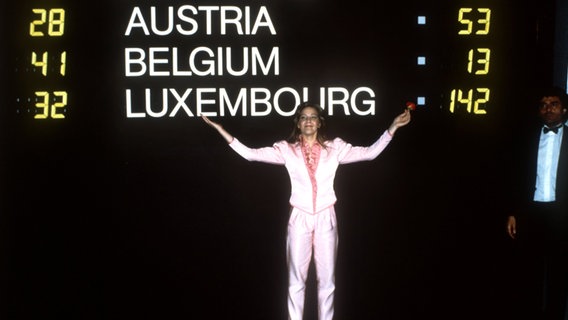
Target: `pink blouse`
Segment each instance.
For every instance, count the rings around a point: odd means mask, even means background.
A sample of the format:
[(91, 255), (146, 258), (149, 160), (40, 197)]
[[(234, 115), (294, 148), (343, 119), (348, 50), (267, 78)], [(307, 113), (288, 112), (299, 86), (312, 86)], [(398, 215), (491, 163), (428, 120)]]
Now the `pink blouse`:
[(322, 146), (318, 143), (314, 143), (312, 147), (309, 146), (309, 143), (301, 141), (303, 142), (301, 148), (303, 154), (310, 179), (312, 186), (312, 195), (313, 207), (314, 213), (316, 210), (317, 186), (317, 181), (315, 175), (321, 152)]
[(321, 148), (315, 164), (310, 169), (300, 143), (289, 143), (285, 141), (277, 141), (272, 147), (250, 148), (244, 145), (236, 138), (229, 144), (231, 148), (248, 161), (256, 161), (280, 165), (284, 165), (288, 171), (291, 183), (291, 191), (290, 204), (303, 211), (314, 214), (335, 204), (336, 198), (334, 187), (334, 179), (338, 165), (362, 161), (369, 161), (375, 159), (386, 147), (393, 138), (387, 130), (369, 147), (353, 146), (339, 138), (332, 140), (326, 141), (326, 146)]

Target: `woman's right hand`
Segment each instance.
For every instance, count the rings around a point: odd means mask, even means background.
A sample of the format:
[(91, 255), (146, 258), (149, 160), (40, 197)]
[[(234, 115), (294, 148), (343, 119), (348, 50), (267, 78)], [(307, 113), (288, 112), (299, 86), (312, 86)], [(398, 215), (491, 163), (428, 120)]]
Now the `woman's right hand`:
[(209, 119), (207, 116), (201, 115), (202, 119), (209, 125), (214, 128), (218, 130), (221, 128), (221, 125)]
[(202, 119), (210, 126), (217, 130), (222, 137), (229, 143), (231, 143), (234, 139), (232, 135), (227, 132), (222, 126), (222, 125), (209, 119), (207, 116), (201, 115)]

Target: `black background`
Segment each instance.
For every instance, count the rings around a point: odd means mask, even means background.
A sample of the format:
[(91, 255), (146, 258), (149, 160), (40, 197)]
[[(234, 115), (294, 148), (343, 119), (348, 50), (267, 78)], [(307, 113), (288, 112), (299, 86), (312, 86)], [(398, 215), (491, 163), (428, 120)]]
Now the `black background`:
[[(511, 146), (515, 144), (514, 127), (528, 120), (532, 88), (553, 82), (554, 4), (549, 1), (489, 1), (383, 2), (297, 0), (262, 2), (103, 1), (87, 3), (71, 1), (27, 1), (1, 5), (2, 126), (0, 184), (2, 223), (2, 319), (37, 319), (49, 316), (65, 319), (286, 319), (285, 231), (288, 211), (289, 183), (285, 168), (244, 161), (210, 128), (197, 117), (127, 119), (124, 110), (124, 88), (165, 87), (270, 87), (370, 86), (377, 94), (377, 113), (371, 117), (337, 114), (328, 118), (330, 133), (357, 145), (370, 145), (404, 107), (404, 103), (424, 93), (428, 103), (414, 112), (411, 124), (400, 130), (385, 152), (372, 162), (341, 166), (336, 176), (340, 238), (337, 272), (336, 311), (337, 319), (410, 319), (424, 316), (447, 319), (516, 318), (518, 282), (514, 278), (514, 244), (507, 240), (504, 228), (510, 198), (507, 174)], [(148, 46), (280, 46), (282, 75), (252, 78), (132, 79), (124, 78), (123, 49), (141, 42)], [(236, 37), (123, 37), (132, 6), (151, 6), (191, 4), (267, 6), (277, 30), (278, 36)], [(52, 82), (30, 77), (17, 68), (35, 46), (50, 48), (49, 40), (30, 39), (27, 28), (32, 7), (65, 7), (67, 36), (54, 46), (68, 50), (68, 75)], [(477, 42), (492, 49), (491, 73), (485, 83), (493, 93), (487, 116), (447, 111), (449, 89), (470, 82), (459, 57)], [(267, 117), (233, 117), (217, 118), (229, 131), (251, 147), (261, 147), (288, 136), (292, 120), (274, 114)], [(15, 98), (23, 92), (33, 92), (38, 87), (66, 88), (70, 98), (66, 119), (41, 121), (16, 113)], [(465, 6), (493, 8), (491, 39), (465, 40), (455, 35), (457, 8)], [(314, 278), (309, 279), (307, 317), (315, 320)], [(428, 56), (428, 68), (416, 67), (416, 55)], [(417, 14), (428, 16), (428, 26), (417, 27), (415, 23)]]

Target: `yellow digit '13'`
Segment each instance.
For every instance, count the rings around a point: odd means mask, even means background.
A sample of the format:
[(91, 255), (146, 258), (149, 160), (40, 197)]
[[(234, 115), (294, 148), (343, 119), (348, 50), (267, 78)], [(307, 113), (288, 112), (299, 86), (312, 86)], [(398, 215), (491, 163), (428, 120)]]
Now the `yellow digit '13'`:
[[(472, 48), (468, 54), (468, 65), (467, 69), (469, 74), (473, 73), (477, 75), (485, 75), (489, 73), (490, 59), (491, 50), (488, 48), (477, 48), (475, 52)], [(481, 67), (473, 72), (473, 68), (474, 62), (478, 65)], [(476, 57), (481, 54), (480, 58), (475, 59), (474, 54)]]

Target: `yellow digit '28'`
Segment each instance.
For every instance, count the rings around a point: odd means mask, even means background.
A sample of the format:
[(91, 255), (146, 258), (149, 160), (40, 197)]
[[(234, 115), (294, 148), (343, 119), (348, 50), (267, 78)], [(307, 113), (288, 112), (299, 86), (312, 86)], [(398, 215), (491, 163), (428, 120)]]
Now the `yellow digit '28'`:
[(31, 11), (38, 16), (37, 19), (33, 20), (30, 24), (30, 35), (33, 37), (38, 37), (45, 36), (44, 32), (45, 30), (45, 25), (47, 22), (47, 32), (48, 36), (61, 36), (64, 34), (65, 20), (65, 10), (61, 8), (50, 9), (49, 12), (45, 9), (36, 8)]

